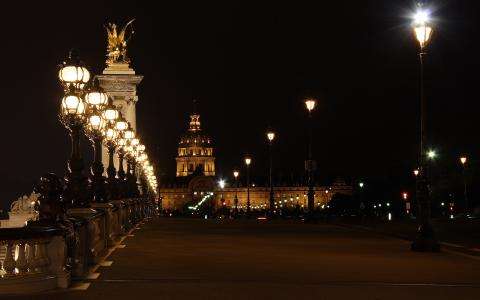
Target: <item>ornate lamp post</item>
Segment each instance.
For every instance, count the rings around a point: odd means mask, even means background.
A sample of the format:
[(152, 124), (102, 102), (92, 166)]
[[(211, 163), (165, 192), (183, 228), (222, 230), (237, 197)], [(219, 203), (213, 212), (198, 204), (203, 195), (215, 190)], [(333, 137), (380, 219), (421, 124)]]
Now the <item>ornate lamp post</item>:
[(469, 204), (467, 194), (467, 186), (466, 173), (466, 169), (467, 157), (463, 156), (459, 158), (462, 165), (462, 173), (464, 188), (464, 194), (465, 208), (465, 212), (467, 216), (469, 212)]
[(233, 173), (235, 180), (236, 187), (235, 191), (234, 204), (234, 213), (236, 217), (238, 214), (238, 192), (239, 184), (238, 180), (239, 172), (240, 171), (234, 170)]
[(272, 154), (272, 144), (275, 137), (275, 133), (271, 130), (267, 132), (267, 136), (269, 148), (269, 185), (270, 189), (269, 198), (269, 205), (270, 215), (273, 216), (274, 214), (274, 204), (275, 206), (273, 185), (272, 168), (273, 161)]
[(308, 155), (307, 159), (305, 163), (305, 168), (308, 175), (308, 190), (307, 194), (309, 219), (313, 218), (314, 210), (314, 178), (313, 174), (315, 170), (316, 166), (315, 167), (315, 162), (312, 158), (312, 112), (316, 104), (316, 100), (308, 97), (305, 101), (306, 108), (308, 112), (308, 118), (309, 122), (308, 127)]
[(89, 203), (86, 191), (87, 187), (87, 180), (83, 173), (84, 165), (80, 150), (80, 135), (86, 122), (85, 111), (85, 104), (82, 98), (84, 93), (83, 88), (90, 78), (90, 73), (76, 57), (72, 57), (72, 52), (70, 52), (68, 59), (60, 65), (59, 74), (59, 79), (64, 88), (65, 94), (62, 100), (61, 105), (60, 120), (69, 132), (71, 140), (71, 155), (68, 164), (68, 170), (66, 176), (66, 182), (67, 186), (65, 196), (68, 205), (74, 207), (87, 207)]
[(124, 170), (124, 162), (125, 150), (124, 148), (126, 147), (127, 141), (124, 137), (125, 133), (123, 132), (119, 132), (119, 135), (116, 141), (117, 147), (118, 163), (119, 169), (117, 174), (118, 176), (118, 190), (119, 194), (118, 196), (123, 199), (126, 195), (127, 191), (126, 186), (126, 182), (125, 180), (126, 174)]
[(252, 161), (251, 157), (247, 155), (244, 159), (246, 167), (247, 179), (246, 177), (247, 183), (247, 204), (246, 202), (247, 210), (247, 217), (251, 216), (250, 215), (251, 210), (250, 195), (250, 165)]
[(426, 154), (425, 148), (427, 140), (426, 135), (426, 121), (425, 117), (426, 111), (426, 103), (424, 95), (424, 58), (426, 54), (425, 49), (430, 39), (433, 30), (429, 22), (429, 13), (419, 5), (419, 9), (416, 14), (413, 23), (413, 28), (415, 35), (420, 47), (419, 53), (420, 65), (420, 108), (421, 112), (420, 129), (419, 173), (416, 177), (416, 190), (419, 214), (419, 224), (417, 237), (412, 245), (412, 250), (417, 251), (439, 251), (439, 245), (435, 238), (434, 232), (430, 222), (430, 216), (431, 212), (427, 170), (426, 161)]
[(94, 151), (94, 160), (91, 167), (91, 190), (94, 202), (102, 203), (107, 201), (107, 198), (105, 186), (105, 179), (103, 175), (104, 168), (101, 159), (101, 150), (104, 130), (106, 124), (106, 120), (104, 117), (104, 108), (107, 103), (108, 97), (99, 87), (93, 87), (90, 91), (86, 93), (85, 98), (87, 104), (88, 120), (85, 133), (90, 140)]
[(114, 164), (114, 160), (113, 160), (116, 147), (116, 143), (119, 133), (116, 128), (115, 124), (107, 124), (107, 125), (104, 131), (104, 143), (108, 151), (108, 155), (109, 157), (108, 161), (107, 174), (107, 196), (108, 200), (112, 200), (117, 199), (116, 178), (116, 170)]

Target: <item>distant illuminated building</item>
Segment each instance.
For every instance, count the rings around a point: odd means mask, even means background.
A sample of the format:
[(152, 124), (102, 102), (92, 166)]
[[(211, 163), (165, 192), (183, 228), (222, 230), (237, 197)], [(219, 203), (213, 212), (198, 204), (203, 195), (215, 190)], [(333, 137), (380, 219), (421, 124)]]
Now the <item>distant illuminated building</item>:
[(205, 176), (215, 176), (215, 158), (213, 155), (213, 148), (211, 138), (202, 133), (200, 119), (200, 115), (194, 111), (190, 116), (189, 127), (187, 133), (182, 136), (179, 143), (178, 152), (176, 159), (177, 168), (176, 169), (176, 177), (185, 177), (191, 175), (196, 171), (201, 173)]
[[(164, 178), (161, 182), (159, 192), (162, 203), (162, 208), (166, 210), (192, 211), (206, 207), (215, 210), (221, 208), (233, 210), (235, 205), (235, 198), (237, 198), (239, 211), (245, 211), (247, 200), (247, 188), (245, 184), (245, 174), (239, 173), (238, 188), (234, 178), (216, 178), (215, 159), (213, 151), (213, 143), (210, 137), (203, 133), (201, 129), (200, 115), (194, 110), (190, 117), (187, 133), (180, 138), (176, 162), (176, 178)], [(302, 209), (307, 208), (307, 194), (308, 188), (301, 179), (297, 181), (292, 178), (292, 180), (276, 180), (274, 188), (274, 204), (276, 210), (297, 208)], [(331, 199), (337, 194), (352, 195), (352, 186), (346, 184), (343, 179), (338, 178), (330, 185), (314, 185), (314, 203), (316, 208), (327, 207)], [(270, 189), (267, 182), (257, 181), (254, 177), (249, 189), (251, 206), (252, 211), (264, 210), (269, 206)]]

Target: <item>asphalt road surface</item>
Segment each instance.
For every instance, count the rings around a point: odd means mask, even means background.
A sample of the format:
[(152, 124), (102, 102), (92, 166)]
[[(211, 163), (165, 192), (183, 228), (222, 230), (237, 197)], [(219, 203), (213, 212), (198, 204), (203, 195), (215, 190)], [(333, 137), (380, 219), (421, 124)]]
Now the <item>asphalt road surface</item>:
[(86, 279), (75, 284), (80, 290), (60, 291), (40, 295), (16, 297), (11, 299), (130, 299), (353, 299), (357, 300), (364, 299), (480, 299), (480, 262), (477, 258), (449, 252), (435, 253), (417, 253), (409, 251), (409, 243), (403, 240), (332, 225), (276, 221), (271, 222), (251, 220), (229, 221), (166, 218), (149, 221), (123, 241), (125, 248), (117, 248), (96, 271), (100, 274), (97, 279)]

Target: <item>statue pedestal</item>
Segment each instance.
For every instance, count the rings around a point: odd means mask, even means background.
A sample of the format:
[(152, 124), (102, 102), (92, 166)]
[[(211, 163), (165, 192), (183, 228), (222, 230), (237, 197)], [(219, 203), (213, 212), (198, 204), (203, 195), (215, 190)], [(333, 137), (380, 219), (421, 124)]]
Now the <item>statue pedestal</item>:
[(135, 75), (135, 71), (131, 68), (130, 67), (128, 63), (112, 63), (107, 66), (107, 67), (103, 72), (104, 75)]
[(1, 220), (0, 227), (5, 228), (11, 228), (24, 227), (28, 221), (32, 220), (36, 220), (38, 218), (38, 214), (36, 213), (15, 213), (9, 212), (9, 219), (7, 220)]

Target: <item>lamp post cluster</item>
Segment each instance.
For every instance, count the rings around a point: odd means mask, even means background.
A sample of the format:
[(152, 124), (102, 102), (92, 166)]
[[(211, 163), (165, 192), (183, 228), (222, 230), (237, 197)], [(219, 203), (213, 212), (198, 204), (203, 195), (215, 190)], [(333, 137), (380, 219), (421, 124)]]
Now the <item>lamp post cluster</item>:
[[(307, 98), (305, 101), (305, 105), (308, 112), (309, 125), (308, 128), (308, 152), (307, 159), (305, 162), (305, 166), (308, 176), (308, 203), (307, 207), (308, 207), (309, 216), (313, 216), (314, 210), (314, 180), (315, 162), (312, 157), (312, 112), (316, 105), (316, 100), (312, 98)], [(276, 134), (273, 130), (269, 129), (266, 134), (268, 145), (269, 166), (268, 171), (269, 202), (268, 209), (268, 213), (272, 218), (275, 214), (276, 208), (274, 193), (273, 170), (273, 143), (276, 138)], [(251, 212), (250, 189), (250, 166), (252, 162), (252, 157), (249, 155), (244, 155), (244, 162), (246, 169), (246, 212), (248, 218)], [(238, 216), (238, 197), (237, 190), (239, 186), (239, 182), (238, 178), (240, 173), (236, 168), (233, 172), (236, 187), (234, 201), (234, 215)], [(266, 204), (262, 206), (266, 208)]]
[[(139, 177), (142, 189), (142, 194), (157, 194), (157, 181), (145, 150), (145, 146), (135, 137), (135, 133), (108, 96), (99, 86), (97, 82), (92, 83), (91, 74), (84, 64), (70, 51), (69, 58), (60, 65), (58, 75), (65, 94), (61, 101), (60, 120), (67, 129), (70, 135), (72, 148), (67, 171), (65, 197), (69, 207), (87, 207), (93, 202), (101, 203), (125, 197), (135, 197), (139, 195), (137, 180)], [(84, 174), (84, 164), (80, 149), (80, 138), (83, 133), (91, 143), (94, 153), (94, 157), (88, 178)], [(107, 169), (107, 178), (103, 177), (104, 170), (101, 154), (103, 144), (107, 148), (109, 156), (109, 163)], [(116, 152), (119, 159), (119, 170), (117, 174), (114, 164), (114, 156)], [(127, 173), (123, 168), (124, 159), (127, 164)], [(136, 171), (141, 171), (138, 177)]]

